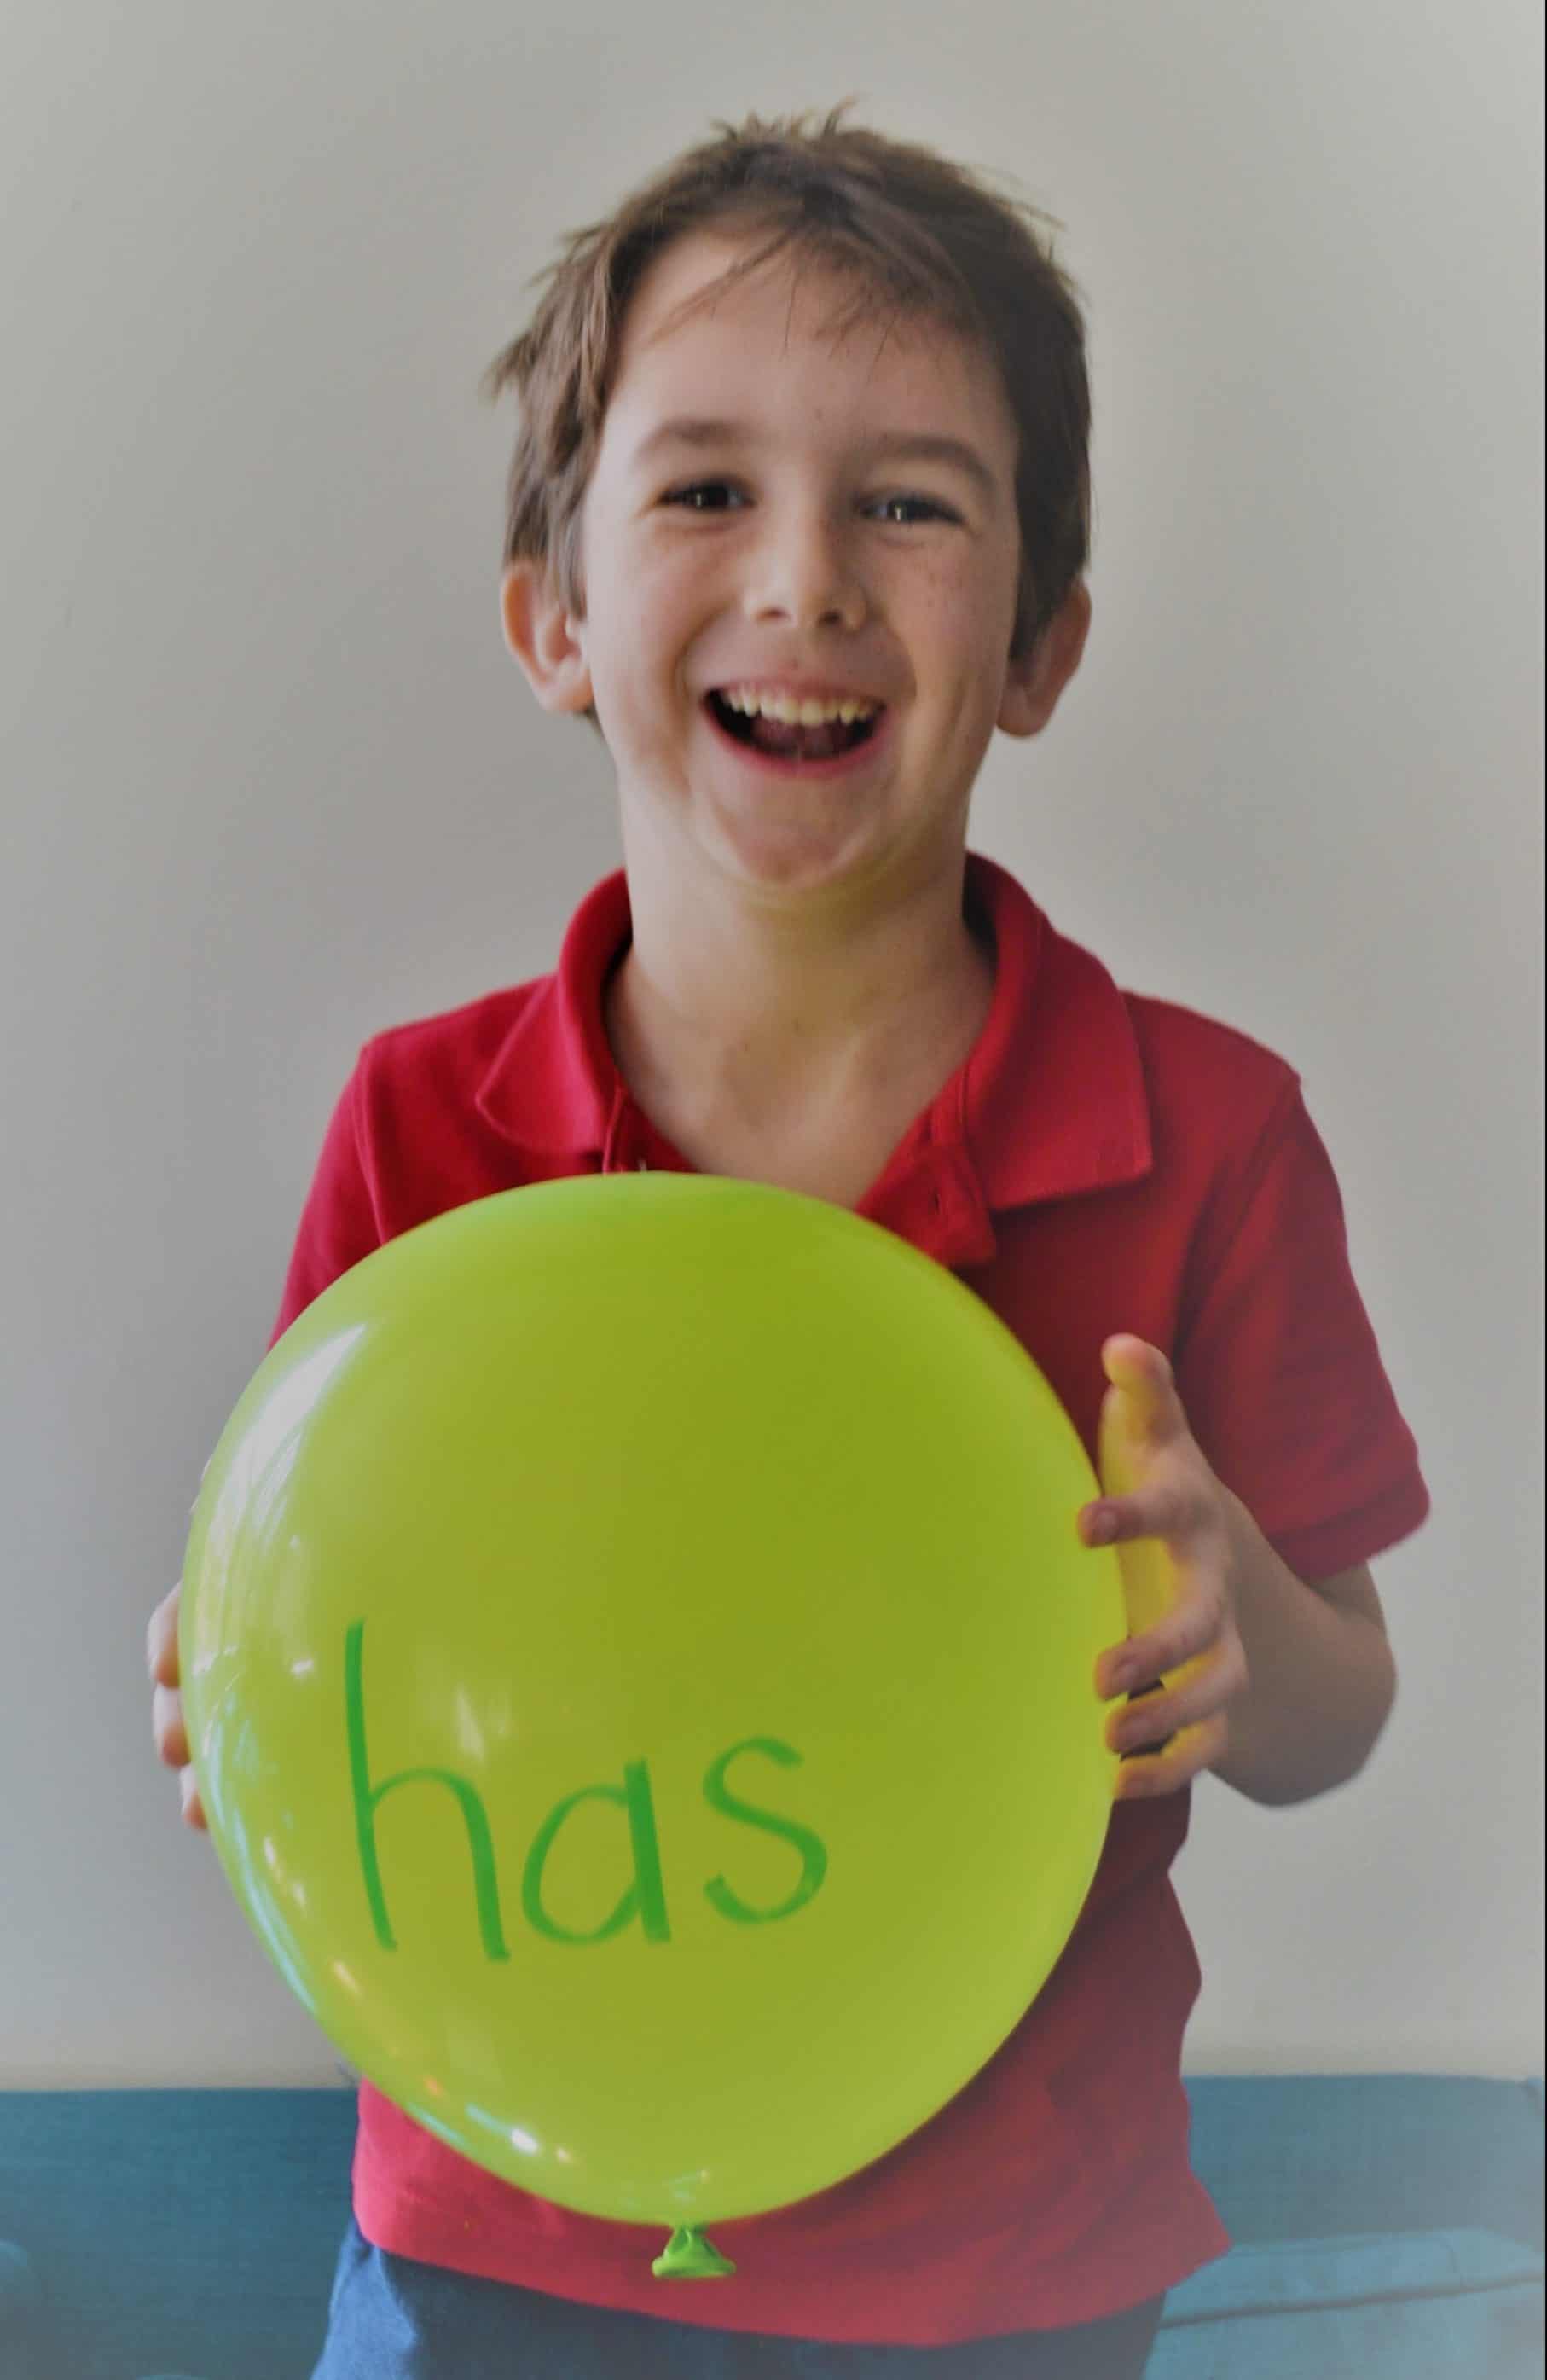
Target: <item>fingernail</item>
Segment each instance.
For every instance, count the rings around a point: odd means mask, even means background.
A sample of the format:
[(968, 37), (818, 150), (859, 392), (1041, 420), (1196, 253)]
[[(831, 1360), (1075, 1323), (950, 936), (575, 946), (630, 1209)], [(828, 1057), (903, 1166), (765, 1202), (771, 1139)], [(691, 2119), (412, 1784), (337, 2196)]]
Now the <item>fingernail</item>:
[(1117, 1534), (1117, 1516), (1112, 1507), (1105, 1504), (1099, 1504), (1091, 1508), (1087, 1524), (1087, 1541), (1093, 1545), (1104, 1545), (1113, 1543)]

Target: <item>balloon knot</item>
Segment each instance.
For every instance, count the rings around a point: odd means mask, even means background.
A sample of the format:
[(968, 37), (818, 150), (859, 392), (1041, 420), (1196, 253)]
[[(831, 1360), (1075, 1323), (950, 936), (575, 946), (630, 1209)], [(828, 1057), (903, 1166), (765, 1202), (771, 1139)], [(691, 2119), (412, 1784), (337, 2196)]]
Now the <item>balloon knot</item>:
[(721, 2254), (695, 2226), (683, 2226), (674, 2229), (663, 2253), (652, 2261), (652, 2274), (660, 2279), (706, 2279), (733, 2275), (736, 2267), (732, 2261)]

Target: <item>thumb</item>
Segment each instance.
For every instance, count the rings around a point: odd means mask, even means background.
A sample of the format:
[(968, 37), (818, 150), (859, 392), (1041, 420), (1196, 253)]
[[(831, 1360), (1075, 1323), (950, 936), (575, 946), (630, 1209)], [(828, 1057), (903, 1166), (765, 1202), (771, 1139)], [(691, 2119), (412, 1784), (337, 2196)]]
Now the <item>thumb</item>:
[(1161, 1350), (1131, 1334), (1118, 1334), (1104, 1341), (1101, 1358), (1109, 1386), (1103, 1406), (1103, 1421), (1108, 1430), (1119, 1434), (1140, 1447), (1163, 1443), (1186, 1426), (1169, 1361)]

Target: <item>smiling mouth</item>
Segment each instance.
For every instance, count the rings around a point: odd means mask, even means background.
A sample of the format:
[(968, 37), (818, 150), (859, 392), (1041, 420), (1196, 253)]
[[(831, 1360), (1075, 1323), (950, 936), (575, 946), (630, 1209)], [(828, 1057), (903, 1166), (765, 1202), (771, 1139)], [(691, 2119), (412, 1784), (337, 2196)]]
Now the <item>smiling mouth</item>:
[(823, 760), (846, 754), (871, 739), (883, 712), (879, 708), (867, 718), (848, 722), (836, 719), (810, 726), (789, 723), (762, 715), (749, 716), (730, 707), (717, 692), (711, 691), (705, 700), (717, 722), (735, 741), (768, 754), (796, 759)]

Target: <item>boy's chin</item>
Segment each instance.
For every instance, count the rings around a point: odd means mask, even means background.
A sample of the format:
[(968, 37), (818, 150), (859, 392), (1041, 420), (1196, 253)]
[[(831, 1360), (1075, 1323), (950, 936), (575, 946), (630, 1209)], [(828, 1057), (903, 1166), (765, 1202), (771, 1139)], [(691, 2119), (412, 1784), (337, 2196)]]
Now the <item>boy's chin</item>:
[(866, 835), (855, 832), (856, 821), (811, 815), (807, 805), (779, 800), (777, 793), (691, 783), (671, 798), (621, 803), (624, 848), (639, 859), (651, 850), (658, 869), (776, 889), (825, 881), (862, 863)]
[(819, 819), (794, 815), (794, 805), (779, 817), (776, 801), (769, 801), (765, 816), (717, 815), (711, 855), (720, 873), (743, 888), (783, 902), (807, 899), (886, 874), (886, 840), (875, 822), (849, 818)]

